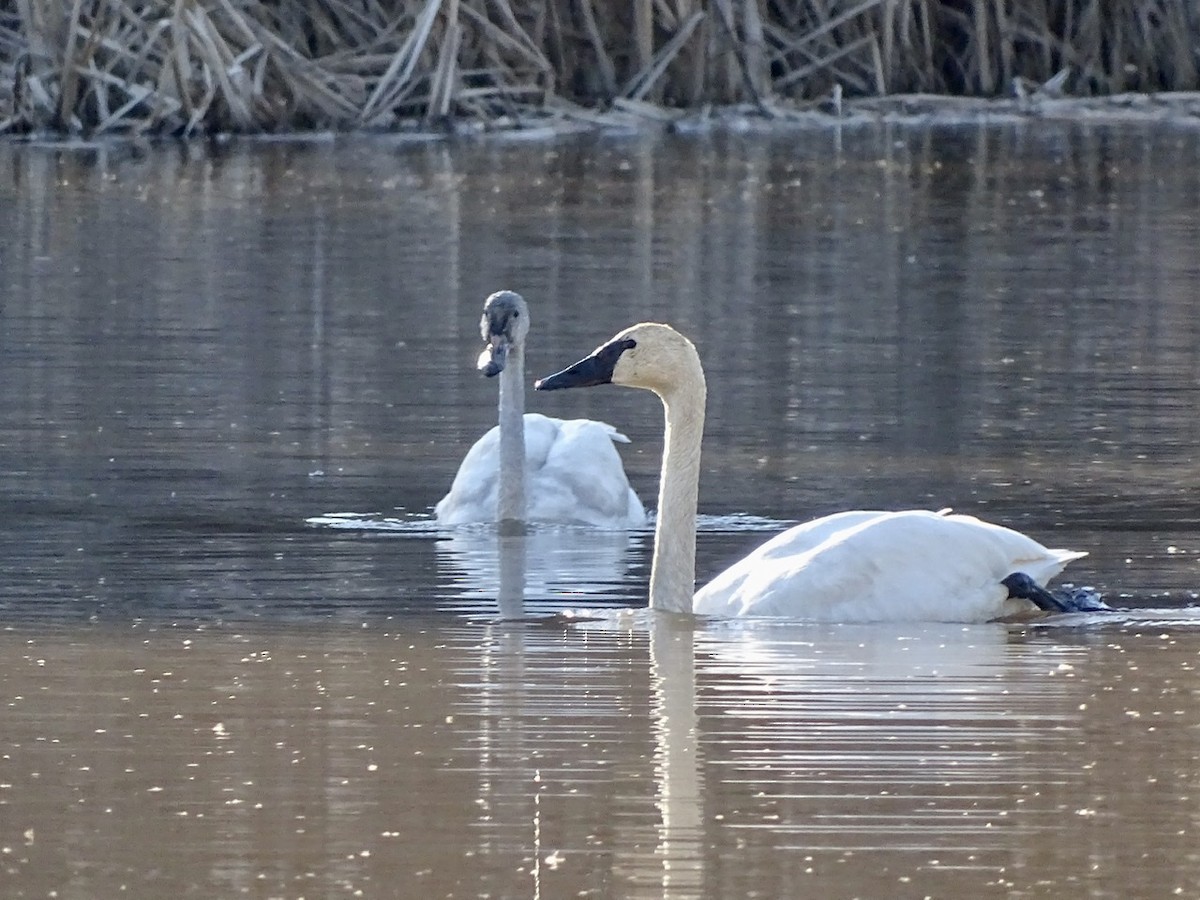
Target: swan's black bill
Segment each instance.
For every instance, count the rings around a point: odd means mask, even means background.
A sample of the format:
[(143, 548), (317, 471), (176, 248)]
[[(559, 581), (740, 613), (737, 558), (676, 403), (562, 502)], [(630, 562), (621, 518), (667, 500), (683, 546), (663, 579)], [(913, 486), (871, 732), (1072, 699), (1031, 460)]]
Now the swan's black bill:
[(1025, 573), (1017, 572), (1008, 576), (1000, 582), (1008, 589), (1010, 598), (1028, 599), (1044, 611), (1052, 613), (1091, 612), (1111, 610), (1096, 591), (1086, 588), (1064, 588), (1048, 590), (1040, 585)]
[(611, 383), (615, 367), (623, 352), (636, 346), (636, 342), (631, 337), (606, 344), (587, 357), (559, 372), (538, 380), (535, 384), (535, 389), (544, 391), (578, 387), (585, 387)]
[(506, 364), (509, 347), (509, 341), (504, 336), (495, 336), (490, 341), (478, 359), (477, 364), (479, 371), (487, 377), (493, 377), (502, 372)]

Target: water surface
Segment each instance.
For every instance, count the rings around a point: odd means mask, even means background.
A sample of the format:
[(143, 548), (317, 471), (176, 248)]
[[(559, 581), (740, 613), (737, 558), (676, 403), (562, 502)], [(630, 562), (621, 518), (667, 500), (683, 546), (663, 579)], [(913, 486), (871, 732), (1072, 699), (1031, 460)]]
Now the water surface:
[[(1186, 896), (1200, 892), (1195, 836), (1196, 728), (1197, 446), (1200, 135), (1182, 128), (1028, 123), (974, 127), (425, 144), (366, 139), (150, 146), (0, 146), (0, 384), (0, 856), (6, 896), (693, 896)], [(495, 387), (473, 370), (482, 297), (501, 286), (523, 291), (533, 311), (529, 374), (556, 371), (634, 320), (667, 319), (697, 341), (710, 381), (698, 554), (702, 580), (788, 522), (850, 507), (953, 506), (1092, 553), (1070, 571), (1134, 612), (1046, 624), (896, 627), (654, 623), (595, 611), (644, 605), (651, 535), (548, 529), (501, 540), (487, 529), (439, 530), (428, 519), (466, 449), (495, 419)], [(654, 505), (662, 413), (648, 394), (600, 389), (529, 397), (532, 410), (610, 420), (633, 439), (621, 449), (636, 490)], [(306, 524), (327, 513), (352, 513), (356, 528)]]

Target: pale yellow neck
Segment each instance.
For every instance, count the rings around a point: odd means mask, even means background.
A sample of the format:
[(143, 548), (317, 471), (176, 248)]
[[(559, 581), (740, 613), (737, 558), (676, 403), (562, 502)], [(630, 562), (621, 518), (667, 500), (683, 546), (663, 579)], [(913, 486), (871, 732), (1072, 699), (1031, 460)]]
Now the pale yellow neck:
[(650, 588), (650, 609), (671, 612), (691, 612), (695, 580), (696, 526), (701, 449), (705, 410), (706, 389), (703, 374), (676, 385), (669, 394), (661, 394), (665, 411), (666, 427)]

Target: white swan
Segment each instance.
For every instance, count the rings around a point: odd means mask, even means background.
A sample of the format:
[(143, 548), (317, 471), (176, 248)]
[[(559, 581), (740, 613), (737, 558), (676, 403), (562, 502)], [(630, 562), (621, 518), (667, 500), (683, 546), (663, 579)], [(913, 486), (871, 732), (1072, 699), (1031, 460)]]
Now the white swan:
[(723, 616), (783, 616), (829, 622), (928, 621), (980, 622), (1041, 608), (1058, 612), (1074, 607), (1039, 586), (1085, 552), (1048, 549), (1021, 533), (968, 516), (924, 511), (850, 511), (827, 516), (784, 531), (723, 572), (693, 596), (695, 573), (695, 521), (706, 393), (705, 376), (692, 342), (666, 324), (642, 323), (620, 333), (588, 357), (536, 384), (539, 391), (609, 383), (653, 390), (665, 407), (666, 432), (650, 588), (651, 609)]
[(524, 346), (529, 327), (528, 305), (518, 293), (500, 290), (487, 298), (481, 323), (482, 336), (488, 344), (477, 364), (488, 378), (499, 374), (499, 423), (473, 445), (461, 463), (448, 494), (434, 507), (438, 522), (449, 525), (506, 521), (588, 525), (609, 529), (645, 525), (646, 510), (630, 486), (613, 441), (629, 441), (609, 424), (585, 419), (563, 420), (538, 414), (524, 414)]

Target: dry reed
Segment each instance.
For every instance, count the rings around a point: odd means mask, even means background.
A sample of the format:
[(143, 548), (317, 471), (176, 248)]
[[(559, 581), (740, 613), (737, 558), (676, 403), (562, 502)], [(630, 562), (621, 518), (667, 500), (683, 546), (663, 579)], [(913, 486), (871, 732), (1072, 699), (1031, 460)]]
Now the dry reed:
[(630, 3), (579, 0), (143, 0), (0, 0), (0, 130), (190, 134), (219, 131), (396, 128), (410, 122), (495, 121), (563, 115), (588, 120), (605, 111), (698, 108), (716, 104), (748, 104), (768, 114), (783, 103), (827, 96), (923, 93), (992, 96), (1045, 92), (1089, 96), (1129, 91), (1183, 91), (1200, 89), (1200, 6), (1178, 0), (634, 0)]

